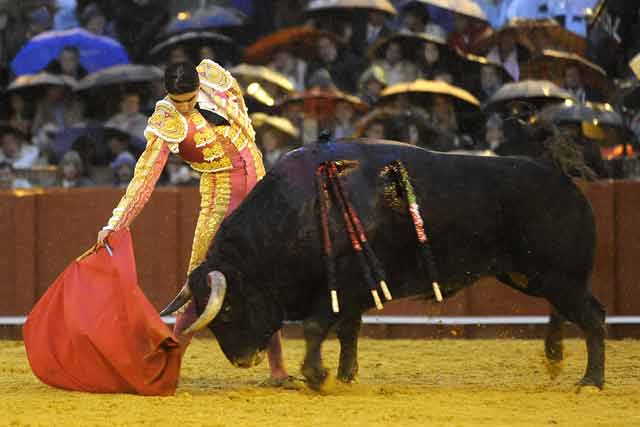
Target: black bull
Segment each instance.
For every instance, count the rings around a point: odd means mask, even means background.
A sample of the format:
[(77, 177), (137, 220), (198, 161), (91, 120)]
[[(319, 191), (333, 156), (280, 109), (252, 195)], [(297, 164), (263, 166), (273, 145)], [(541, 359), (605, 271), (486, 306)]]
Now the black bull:
[(306, 354), (302, 370), (312, 387), (320, 387), (329, 375), (321, 360), (321, 344), (334, 327), (341, 345), (338, 379), (351, 382), (357, 372), (357, 341), (362, 313), (374, 306), (339, 211), (331, 210), (330, 227), (333, 233), (340, 311), (333, 314), (326, 281), (321, 229), (318, 220), (319, 200), (313, 175), (321, 162), (345, 160), (353, 167), (341, 180), (357, 213), (361, 217), (371, 247), (382, 263), (393, 298), (421, 295), (434, 298), (428, 275), (418, 256), (416, 233), (409, 216), (390, 209), (379, 172), (391, 162), (400, 160), (409, 171), (424, 218), (429, 225), (433, 256), (439, 270), (441, 288), (446, 297), (488, 275), (529, 295), (547, 299), (553, 310), (544, 349), (550, 363), (562, 360), (562, 325), (565, 319), (576, 323), (586, 335), (588, 363), (581, 385), (604, 386), (604, 310), (587, 287), (594, 259), (595, 227), (591, 206), (571, 180), (549, 165), (522, 158), (499, 158), (439, 154), (403, 144), (358, 142), (314, 145), (291, 152), (270, 171), (232, 215), (223, 222), (205, 262), (190, 276), (189, 285), (201, 314), (210, 296), (211, 271), (220, 271), (229, 283), (216, 316), (209, 324), (227, 358), (236, 366), (249, 367), (261, 359), (256, 356), (266, 348), (270, 336), (281, 327), (284, 320), (303, 320)]

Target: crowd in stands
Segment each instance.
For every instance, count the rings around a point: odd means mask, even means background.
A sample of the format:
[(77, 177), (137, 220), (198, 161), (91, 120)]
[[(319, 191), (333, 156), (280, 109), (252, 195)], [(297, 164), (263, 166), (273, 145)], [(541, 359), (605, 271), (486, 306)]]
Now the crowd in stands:
[[(460, 0), (460, 11), (431, 7), (428, 1), (371, 1), (382, 6), (368, 9), (336, 8), (309, 10), (323, 1), (287, 0), (170, 1), (160, 0), (0, 0), (0, 47), (2, 98), (0, 113), (0, 188), (27, 188), (35, 186), (83, 187), (97, 185), (127, 186), (137, 158), (144, 148), (144, 128), (157, 100), (165, 97), (161, 71), (167, 64), (187, 60), (197, 63), (206, 57), (222, 64), (241, 82), (267, 168), (291, 149), (316, 141), (322, 133), (333, 139), (356, 137), (397, 140), (440, 151), (483, 155), (524, 154), (508, 150), (514, 119), (528, 119), (551, 104), (588, 107), (594, 115), (574, 118), (570, 125), (579, 125), (576, 141), (592, 140), (598, 145), (605, 160), (621, 157), (634, 158), (640, 129), (640, 106), (627, 105), (624, 96), (637, 86), (630, 68), (612, 75), (587, 60), (588, 11), (596, 6), (597, 0), (533, 1), (507, 0)], [(122, 47), (130, 64), (144, 64), (146, 75), (136, 79), (123, 77), (112, 84), (83, 84), (95, 74), (118, 64), (93, 63), (73, 37), (82, 37), (108, 47), (109, 43)], [(521, 94), (500, 105), (495, 94), (526, 80), (552, 80), (551, 88), (565, 95), (549, 95), (548, 99)], [(198, 182), (194, 172), (177, 158), (170, 159), (160, 182), (165, 185), (191, 185)], [(42, 49), (29, 51), (30, 44), (47, 42), (58, 41), (59, 53), (42, 65)], [(616, 115), (620, 120), (599, 120), (597, 114)], [(385, 10), (384, 4), (391, 4), (395, 12)], [(536, 30), (546, 37), (533, 37)], [(463, 10), (470, 2), (475, 8)]]

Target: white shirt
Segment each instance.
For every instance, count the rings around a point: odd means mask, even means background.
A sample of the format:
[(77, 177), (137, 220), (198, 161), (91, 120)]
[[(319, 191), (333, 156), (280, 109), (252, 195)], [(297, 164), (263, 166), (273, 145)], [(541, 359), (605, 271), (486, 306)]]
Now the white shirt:
[(3, 161), (9, 162), (13, 167), (15, 169), (28, 169), (32, 167), (36, 162), (39, 156), (39, 149), (35, 146), (27, 144), (22, 144), (21, 148), (16, 158), (13, 159), (7, 158), (2, 150), (0, 150), (0, 162)]

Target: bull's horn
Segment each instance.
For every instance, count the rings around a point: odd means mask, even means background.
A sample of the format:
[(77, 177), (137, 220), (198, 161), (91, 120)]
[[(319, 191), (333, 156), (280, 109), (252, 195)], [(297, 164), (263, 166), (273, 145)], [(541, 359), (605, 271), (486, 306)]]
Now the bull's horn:
[(168, 305), (160, 312), (160, 316), (165, 316), (170, 314), (178, 310), (183, 307), (186, 303), (190, 301), (192, 294), (187, 281), (180, 291)]
[(208, 274), (207, 279), (210, 290), (210, 296), (204, 311), (197, 320), (186, 329), (182, 334), (185, 335), (191, 334), (207, 326), (216, 316), (222, 307), (227, 287), (226, 279), (223, 273), (218, 271), (214, 271)]

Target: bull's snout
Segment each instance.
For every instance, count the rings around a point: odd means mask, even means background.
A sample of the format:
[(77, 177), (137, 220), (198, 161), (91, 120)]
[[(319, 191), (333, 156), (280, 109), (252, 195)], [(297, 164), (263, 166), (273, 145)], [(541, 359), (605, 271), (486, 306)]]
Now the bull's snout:
[(265, 351), (258, 351), (249, 356), (239, 358), (234, 360), (232, 363), (234, 366), (242, 368), (250, 368), (259, 365), (264, 359), (265, 355)]

